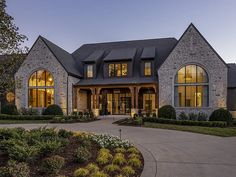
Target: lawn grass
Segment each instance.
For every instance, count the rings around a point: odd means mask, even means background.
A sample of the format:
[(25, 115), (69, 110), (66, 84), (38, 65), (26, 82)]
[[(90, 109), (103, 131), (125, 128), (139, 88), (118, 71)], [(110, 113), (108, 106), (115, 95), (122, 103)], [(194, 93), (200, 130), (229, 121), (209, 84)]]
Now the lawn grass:
[(0, 120), (0, 124), (30, 124), (33, 123), (31, 124), (36, 123), (50, 123), (51, 120)]
[(143, 126), (146, 127), (154, 128), (167, 129), (173, 130), (184, 131), (196, 133), (211, 135), (219, 136), (224, 137), (229, 137), (236, 136), (236, 127), (228, 127), (224, 128), (216, 127), (211, 127), (193, 126), (179, 125), (167, 124), (153, 123), (149, 122), (145, 122)]

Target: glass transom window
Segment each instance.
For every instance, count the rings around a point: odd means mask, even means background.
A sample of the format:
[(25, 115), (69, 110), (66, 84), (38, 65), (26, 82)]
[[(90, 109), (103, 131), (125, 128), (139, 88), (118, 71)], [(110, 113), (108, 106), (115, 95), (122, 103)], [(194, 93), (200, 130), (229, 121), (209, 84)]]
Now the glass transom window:
[(54, 104), (54, 81), (53, 77), (51, 73), (45, 70), (39, 70), (35, 72), (30, 76), (30, 77), (28, 85), (28, 106), (31, 107), (46, 107), (52, 104)]
[(209, 103), (208, 104), (209, 97), (208, 76), (205, 70), (201, 67), (197, 65), (187, 65), (179, 70), (176, 75), (175, 78), (175, 89), (174, 87), (175, 99), (174, 97), (176, 107), (208, 107)]

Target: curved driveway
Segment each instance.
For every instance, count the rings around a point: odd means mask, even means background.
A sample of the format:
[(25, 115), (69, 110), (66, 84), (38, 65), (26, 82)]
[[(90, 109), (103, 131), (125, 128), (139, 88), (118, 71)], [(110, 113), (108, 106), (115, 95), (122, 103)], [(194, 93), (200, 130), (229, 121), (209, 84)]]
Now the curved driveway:
[[(137, 145), (143, 153), (145, 160), (145, 165), (142, 177), (155, 177), (153, 176), (162, 177), (236, 177), (236, 137), (230, 138), (225, 138), (191, 133), (178, 131), (147, 128), (120, 126), (114, 125), (111, 123), (115, 120), (111, 118), (105, 118), (101, 120), (89, 123), (63, 124), (47, 124), (47, 126), (52, 127), (63, 128), (74, 131), (87, 131), (99, 133), (108, 133), (114, 135), (119, 136), (119, 129), (122, 129), (122, 138), (127, 138)], [(15, 124), (13, 125), (0, 125), (0, 127), (13, 127), (20, 126), (29, 129), (41, 126), (45, 126), (45, 124)]]

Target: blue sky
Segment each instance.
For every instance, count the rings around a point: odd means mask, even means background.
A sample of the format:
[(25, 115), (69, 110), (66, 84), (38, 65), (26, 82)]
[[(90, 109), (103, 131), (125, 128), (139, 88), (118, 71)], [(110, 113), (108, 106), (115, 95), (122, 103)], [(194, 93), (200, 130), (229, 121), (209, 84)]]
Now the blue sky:
[(30, 39), (26, 43), (30, 48), (39, 35), (43, 36), (55, 43), (69, 52), (72, 52), (84, 43), (88, 43), (140, 39), (144, 39), (164, 37), (174, 37), (178, 39), (192, 21), (199, 30), (216, 50), (226, 62), (236, 63), (236, 0), (7, 0), (7, 12), (15, 18), (15, 24), (20, 28), (20, 32), (26, 35)]

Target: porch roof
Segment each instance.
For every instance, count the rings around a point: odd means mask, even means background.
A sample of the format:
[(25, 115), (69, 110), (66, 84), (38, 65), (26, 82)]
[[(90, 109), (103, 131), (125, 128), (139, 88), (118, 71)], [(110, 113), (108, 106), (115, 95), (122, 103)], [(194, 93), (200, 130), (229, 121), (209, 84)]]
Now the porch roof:
[(121, 85), (138, 84), (157, 84), (157, 82), (156, 78), (150, 77), (149, 78), (145, 77), (141, 77), (137, 78), (110, 78), (103, 80), (105, 79), (91, 79), (81, 80), (75, 85), (80, 86), (86, 86), (103, 85)]

